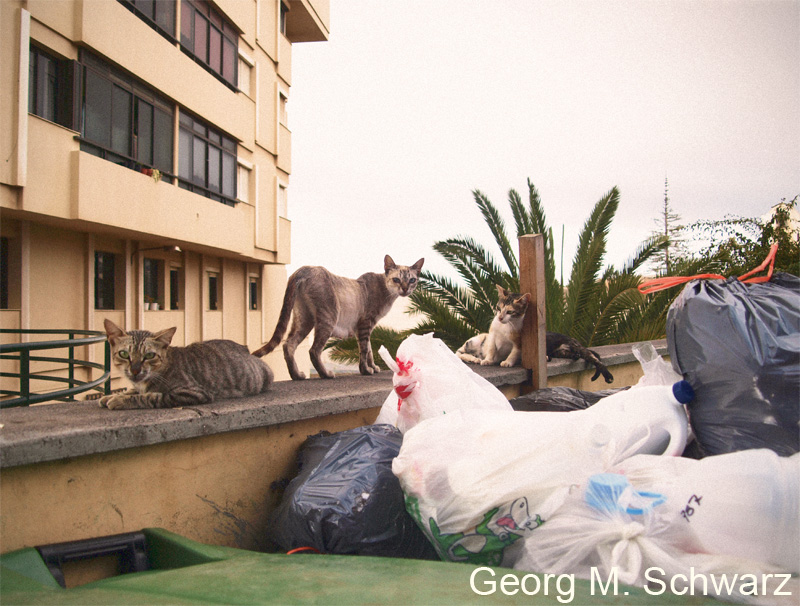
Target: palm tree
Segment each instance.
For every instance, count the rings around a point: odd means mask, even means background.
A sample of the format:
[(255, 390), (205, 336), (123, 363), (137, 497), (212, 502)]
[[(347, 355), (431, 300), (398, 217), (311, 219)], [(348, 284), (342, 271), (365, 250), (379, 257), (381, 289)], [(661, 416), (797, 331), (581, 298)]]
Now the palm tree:
[[(578, 338), (586, 347), (664, 337), (666, 310), (677, 292), (660, 294), (646, 300), (636, 289), (642, 279), (634, 272), (668, 245), (668, 238), (654, 235), (640, 245), (630, 260), (619, 270), (612, 267), (603, 268), (608, 233), (619, 204), (619, 191), (614, 187), (596, 203), (580, 234), (567, 287), (557, 280), (552, 230), (547, 224), (539, 193), (529, 178), (527, 205), (514, 189), (509, 191), (508, 199), (517, 236), (540, 233), (544, 236), (544, 261), (547, 329)], [(480, 190), (474, 190), (473, 198), (500, 251), (500, 259), (495, 259), (487, 249), (471, 237), (460, 236), (434, 243), (433, 248), (451, 264), (463, 281), (463, 285), (447, 277), (423, 271), (419, 285), (410, 298), (409, 313), (423, 316), (417, 326), (408, 331), (375, 330), (372, 341), (375, 351), (384, 341), (391, 352), (409, 333), (423, 334), (432, 332), (454, 350), (470, 337), (487, 330), (493, 318), (497, 295), (495, 283), (519, 293), (519, 263), (502, 217), (492, 202)], [(344, 362), (358, 361), (358, 348), (354, 338), (330, 343), (332, 359)]]

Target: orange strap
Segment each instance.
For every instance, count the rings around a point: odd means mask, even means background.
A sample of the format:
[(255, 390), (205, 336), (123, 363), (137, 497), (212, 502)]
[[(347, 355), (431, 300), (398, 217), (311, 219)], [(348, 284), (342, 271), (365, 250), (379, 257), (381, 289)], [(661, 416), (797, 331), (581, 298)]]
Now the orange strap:
[[(677, 276), (673, 276), (648, 280), (638, 286), (638, 290), (643, 294), (651, 294), (675, 286), (684, 284), (692, 280), (699, 279), (727, 279), (723, 276), (718, 274), (701, 274), (693, 276), (685, 277)], [(769, 254), (761, 264), (756, 268), (738, 278), (739, 281), (746, 283), (760, 283), (769, 281), (773, 275), (775, 258), (778, 247), (777, 243), (772, 245)], [(766, 270), (768, 271), (767, 275), (750, 278), (751, 275)]]
[(313, 547), (308, 546), (304, 547), (301, 547), (290, 550), (287, 553), (287, 555), (291, 555), (299, 553), (303, 553), (310, 552), (319, 554), (323, 553)]

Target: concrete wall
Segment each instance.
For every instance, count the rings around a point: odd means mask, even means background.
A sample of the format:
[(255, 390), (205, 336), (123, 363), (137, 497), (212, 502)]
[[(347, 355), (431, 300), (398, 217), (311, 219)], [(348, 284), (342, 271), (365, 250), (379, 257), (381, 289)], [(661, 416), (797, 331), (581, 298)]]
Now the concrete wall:
[(307, 437), (324, 429), (334, 432), (373, 422), (378, 411), (357, 411), (347, 414), (160, 444), (3, 470), (0, 491), (3, 506), (2, 553), (21, 547), (131, 531), (154, 526), (166, 528), (202, 542), (266, 551), (269, 546), (266, 536), (267, 514), (278, 504), (281, 493), (272, 482), (291, 478), (296, 472), (295, 458), (298, 447)]
[[(369, 377), (341, 376), (332, 381), (317, 380), (277, 382), (271, 392), (260, 396), (183, 409), (136, 411), (106, 411), (88, 403), (60, 404), (4, 411), (0, 447), (2, 517), (0, 521), (1, 552), (25, 547), (137, 530), (156, 525), (203, 542), (259, 550), (270, 549), (266, 539), (267, 518), (282, 496), (275, 484), (293, 478), (296, 451), (305, 438), (322, 430), (333, 432), (373, 423), (385, 398), (393, 396), (390, 372)], [(584, 363), (558, 359), (548, 367), (552, 385), (570, 385), (595, 390), (634, 384), (642, 374), (628, 347), (614, 355), (597, 348), (616, 378), (612, 386), (600, 381), (584, 385)], [(479, 366), (474, 369), (511, 398), (529, 390), (526, 370)], [(662, 341), (658, 352), (663, 354), (666, 346)]]

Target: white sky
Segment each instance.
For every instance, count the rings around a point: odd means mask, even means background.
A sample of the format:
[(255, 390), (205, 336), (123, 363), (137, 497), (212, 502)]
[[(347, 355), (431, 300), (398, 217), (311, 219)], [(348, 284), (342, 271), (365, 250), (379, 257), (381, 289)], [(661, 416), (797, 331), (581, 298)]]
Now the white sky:
[(576, 248), (578, 234), (596, 201), (616, 185), (622, 200), (611, 231), (607, 264), (621, 265), (655, 228), (664, 197), (664, 177), (668, 177), (670, 202), (684, 223), (727, 216), (760, 216), (781, 199), (800, 194), (800, 0), (633, 1), (445, 0), (331, 0), (331, 32), (329, 42), (294, 44), (292, 84), (288, 109), (293, 141), (289, 202), (292, 236), (292, 271), (302, 265), (323, 265), (335, 273), (351, 277), (381, 269), (384, 253), (405, 265), (425, 256), (427, 270), (452, 275), (449, 265), (430, 248), (435, 241), (469, 234), (487, 247), (494, 243), (472, 199), (472, 189), (482, 190), (503, 213), (511, 236), (515, 231), (506, 199), (511, 187), (527, 198), (527, 178), (537, 185), (559, 249), (564, 224), (567, 273)]

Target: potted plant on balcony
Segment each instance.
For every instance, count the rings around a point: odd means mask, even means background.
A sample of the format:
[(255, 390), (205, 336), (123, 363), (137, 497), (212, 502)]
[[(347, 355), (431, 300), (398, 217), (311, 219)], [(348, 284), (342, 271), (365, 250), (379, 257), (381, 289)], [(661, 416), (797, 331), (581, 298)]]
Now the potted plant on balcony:
[(142, 173), (153, 178), (156, 183), (160, 181), (162, 177), (162, 174), (160, 170), (156, 168), (142, 167), (141, 170)]

